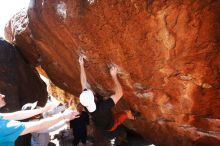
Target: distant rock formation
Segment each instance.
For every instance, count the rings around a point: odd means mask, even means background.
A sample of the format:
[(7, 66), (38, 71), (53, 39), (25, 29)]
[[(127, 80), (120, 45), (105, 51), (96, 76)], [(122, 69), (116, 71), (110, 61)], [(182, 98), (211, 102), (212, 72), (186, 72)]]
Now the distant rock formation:
[(135, 121), (128, 121), (126, 124), (127, 127), (137, 132), (146, 138), (150, 138), (156, 145), (165, 146), (220, 145), (220, 77), (220, 54), (219, 50), (220, 28), (220, 0), (177, 0), (171, 1), (165, 0), (161, 1), (147, 0), (76, 0), (70, 1), (64, 0), (60, 1), (54, 0), (31, 0), (27, 16), (25, 11), (19, 13), (10, 20), (6, 29), (7, 39), (15, 43), (30, 63), (35, 66), (41, 66), (45, 71), (54, 84), (78, 97), (81, 90), (79, 76), (78, 53), (84, 53), (88, 58), (88, 62), (86, 62), (86, 70), (89, 82), (95, 91), (105, 92), (105, 90), (112, 88), (113, 83), (108, 72), (107, 64), (113, 63), (118, 65), (122, 71), (119, 76), (122, 83), (125, 95), (116, 110), (131, 108), (140, 111), (143, 117)]

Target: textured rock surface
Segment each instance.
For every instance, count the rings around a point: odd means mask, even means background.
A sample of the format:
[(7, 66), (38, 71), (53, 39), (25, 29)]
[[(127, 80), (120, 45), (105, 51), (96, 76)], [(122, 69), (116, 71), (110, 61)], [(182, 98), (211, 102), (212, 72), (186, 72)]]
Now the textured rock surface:
[(5, 41), (1, 39), (0, 42), (0, 65), (1, 69), (0, 74), (0, 92), (1, 92), (6, 95), (6, 103), (7, 103), (5, 107), (0, 110), (3, 111), (7, 111), (7, 112), (11, 111), (20, 110), (22, 106), (23, 105), (29, 102), (31, 102), (38, 101), (39, 105), (44, 105), (46, 101), (47, 97), (46, 85), (45, 84), (40, 78), (39, 74), (37, 72), (34, 67), (33, 67), (27, 63), (14, 46)]
[(147, 138), (153, 139), (154, 144), (172, 146), (180, 145), (184, 146), (197, 145), (211, 145), (215, 146), (220, 144), (220, 81), (219, 77), (220, 69), (220, 55), (219, 51), (220, 25), (220, 0), (179, 0), (171, 1), (165, 0), (161, 1), (145, 0), (76, 0), (72, 1), (64, 0), (31, 0), (27, 16), (24, 11), (16, 15), (9, 23), (6, 30), (8, 39), (15, 42), (29, 61), (35, 66), (39, 65), (43, 68), (54, 83), (65, 90), (77, 96), (80, 92), (79, 73), (79, 69), (77, 60), (79, 52), (84, 52), (88, 59), (86, 66), (88, 78), (91, 84), (96, 90), (100, 89), (103, 90), (111, 88), (113, 83), (107, 71), (107, 64), (114, 63), (118, 65), (121, 69), (120, 79), (122, 83), (125, 94), (124, 98), (118, 107), (118, 110), (128, 107), (138, 110), (142, 113), (142, 118), (135, 121), (130, 121), (125, 124), (129, 127)]

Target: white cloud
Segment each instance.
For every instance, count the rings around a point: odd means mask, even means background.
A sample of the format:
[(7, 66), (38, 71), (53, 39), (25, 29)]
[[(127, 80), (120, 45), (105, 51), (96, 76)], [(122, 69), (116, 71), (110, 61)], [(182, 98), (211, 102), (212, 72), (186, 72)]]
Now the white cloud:
[(23, 8), (27, 8), (30, 0), (0, 0), (0, 36), (4, 37), (4, 30), (5, 24), (9, 21), (12, 16), (18, 12)]

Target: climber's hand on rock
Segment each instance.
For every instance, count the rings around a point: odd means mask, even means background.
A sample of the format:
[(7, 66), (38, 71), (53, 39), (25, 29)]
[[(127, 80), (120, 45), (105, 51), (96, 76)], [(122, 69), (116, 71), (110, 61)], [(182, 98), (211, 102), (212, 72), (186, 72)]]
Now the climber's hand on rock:
[(117, 67), (113, 65), (110, 69), (110, 72), (111, 76), (117, 76), (118, 70), (118, 68)]
[(84, 64), (84, 60), (87, 60), (87, 58), (84, 54), (80, 54), (79, 57), (79, 62), (82, 67)]

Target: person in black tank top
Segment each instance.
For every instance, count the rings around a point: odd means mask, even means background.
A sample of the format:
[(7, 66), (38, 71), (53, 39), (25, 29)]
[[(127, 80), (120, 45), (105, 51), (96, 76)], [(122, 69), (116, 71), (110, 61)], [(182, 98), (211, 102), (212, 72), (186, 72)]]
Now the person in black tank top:
[(105, 100), (104, 99), (96, 101), (95, 102), (95, 97), (93, 91), (91, 90), (87, 81), (86, 75), (84, 67), (84, 59), (86, 59), (85, 55), (80, 55), (79, 59), (80, 69), (80, 77), (82, 89), (83, 90), (81, 94), (80, 95), (80, 102), (87, 110), (90, 114), (92, 118), (94, 124), (96, 128), (106, 131), (115, 131), (119, 125), (120, 125), (127, 119), (133, 119), (135, 118), (131, 111), (129, 110), (113, 114), (112, 109), (118, 102), (121, 98), (123, 94), (122, 88), (117, 76), (118, 70), (117, 66), (116, 65), (112, 65), (110, 69), (110, 73), (115, 85), (114, 91), (115, 93)]

